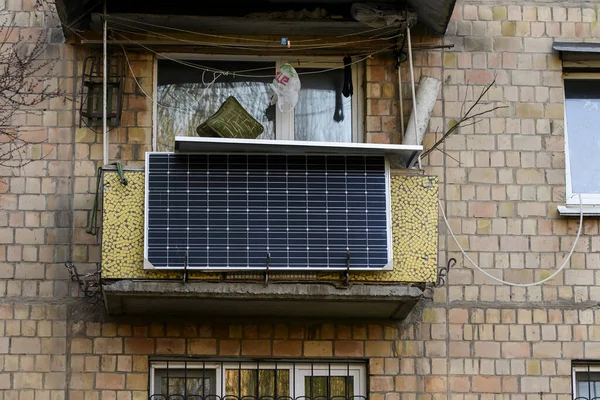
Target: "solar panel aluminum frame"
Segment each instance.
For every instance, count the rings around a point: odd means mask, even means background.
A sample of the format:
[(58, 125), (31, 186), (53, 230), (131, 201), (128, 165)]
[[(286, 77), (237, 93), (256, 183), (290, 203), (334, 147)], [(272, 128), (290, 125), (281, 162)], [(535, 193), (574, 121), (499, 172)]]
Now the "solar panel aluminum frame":
[[(209, 267), (205, 268), (183, 266), (179, 268), (173, 267), (155, 267), (148, 259), (148, 225), (149, 185), (149, 161), (151, 156), (157, 154), (172, 155), (176, 154), (181, 155), (228, 155), (232, 153), (219, 152), (201, 153), (194, 152), (192, 153), (174, 152), (146, 152), (145, 159), (145, 177), (144, 210), (144, 270), (180, 271), (187, 270), (202, 272), (259, 271), (263, 271), (267, 269), (266, 263), (264, 268), (249, 267), (243, 268), (216, 267), (214, 268)], [(391, 164), (389, 158), (384, 156), (385, 162), (385, 186), (386, 208), (387, 251), (387, 262), (382, 268), (364, 267), (352, 267), (350, 271), (389, 271), (394, 269), (393, 258), (392, 227), (391, 200)], [(269, 267), (268, 270), (279, 271), (342, 271), (346, 269), (334, 267), (326, 268), (304, 267), (305, 268), (275, 267)], [(252, 155), (271, 155), (274, 153), (264, 153), (250, 152), (243, 154)], [(335, 153), (331, 155), (340, 155)]]

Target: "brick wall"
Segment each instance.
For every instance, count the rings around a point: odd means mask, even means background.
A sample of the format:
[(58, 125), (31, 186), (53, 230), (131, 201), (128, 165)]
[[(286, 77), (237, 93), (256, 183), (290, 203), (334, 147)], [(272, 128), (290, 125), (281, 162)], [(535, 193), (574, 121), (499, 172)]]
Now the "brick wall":
[[(88, 129), (77, 129), (78, 78), (72, 69), (81, 68), (84, 52), (64, 44), (50, 44), (47, 56), (56, 59), (56, 80), (70, 95), (68, 99), (54, 100), (14, 121), (15, 127), (34, 130), (45, 143), (30, 148), (31, 163), (19, 170), (0, 169), (0, 400), (143, 400), (147, 393), (148, 356), (155, 355), (294, 357), (363, 357), (369, 361), (371, 399), (382, 400), (465, 400), (510, 398), (514, 400), (567, 400), (570, 396), (570, 359), (580, 358), (600, 359), (600, 334), (595, 325), (600, 319), (596, 306), (600, 296), (596, 283), (599, 247), (597, 219), (586, 218), (583, 235), (565, 272), (544, 286), (513, 288), (495, 283), (468, 265), (443, 229), (440, 238), (440, 264), (453, 257), (459, 261), (449, 275), (449, 286), (437, 290), (433, 301), (423, 302), (403, 325), (311, 324), (229, 325), (196, 320), (178, 324), (116, 322), (107, 320), (98, 306), (90, 306), (78, 298), (77, 287), (68, 281), (62, 262), (73, 259), (82, 270), (93, 270), (100, 257), (96, 238), (84, 233), (95, 184), (94, 173), (102, 154), (102, 137)], [(427, 170), (440, 176), (440, 191), (453, 229), (472, 258), (497, 277), (518, 282), (529, 282), (546, 277), (563, 261), (574, 239), (578, 221), (558, 217), (555, 206), (564, 202), (564, 165), (561, 69), (557, 55), (550, 51), (554, 38), (578, 40), (600, 38), (600, 26), (593, 3), (460, 1), (443, 42), (455, 44), (454, 49), (415, 52), (416, 79), (425, 74), (443, 78), (444, 84), (430, 124), (430, 132), (445, 130), (459, 115), (465, 94), (468, 102), (496, 75), (496, 85), (485, 99), (491, 105), (508, 105), (447, 139), (442, 152), (435, 152), (425, 160)], [(367, 70), (367, 141), (398, 142), (399, 121), (397, 75), (390, 57), (369, 59)], [(128, 77), (122, 127), (111, 132), (111, 160), (138, 165), (150, 143), (151, 103)], [(18, 14), (18, 30), (40, 25), (38, 16), (32, 9), (30, 1), (9, 1), (2, 3), (6, 11)], [(148, 55), (129, 53), (130, 60), (147, 93), (151, 93), (152, 63)], [(411, 110), (407, 63), (402, 66), (405, 115)], [(439, 38), (416, 36), (416, 43), (437, 43)], [(427, 146), (434, 142), (435, 134), (426, 135)]]

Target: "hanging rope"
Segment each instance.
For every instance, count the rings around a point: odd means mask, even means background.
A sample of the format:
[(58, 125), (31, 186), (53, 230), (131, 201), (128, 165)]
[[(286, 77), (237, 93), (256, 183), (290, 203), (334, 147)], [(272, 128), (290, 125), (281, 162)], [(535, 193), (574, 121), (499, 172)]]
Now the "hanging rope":
[[(96, 236), (99, 230), (98, 226), (97, 215), (99, 210), (99, 206), (100, 186), (104, 169), (105, 166), (100, 166), (97, 170), (96, 191), (94, 199), (94, 204), (88, 222), (88, 226), (86, 230), (87, 233)], [(127, 186), (128, 182), (125, 177), (123, 168), (121, 162), (116, 162), (108, 165), (115, 165), (122, 185)]]

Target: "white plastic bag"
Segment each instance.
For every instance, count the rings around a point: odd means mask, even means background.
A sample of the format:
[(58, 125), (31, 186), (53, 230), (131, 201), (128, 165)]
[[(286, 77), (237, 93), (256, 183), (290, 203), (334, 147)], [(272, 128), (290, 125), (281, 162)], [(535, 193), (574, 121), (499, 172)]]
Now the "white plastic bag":
[(278, 106), (281, 112), (289, 112), (293, 110), (298, 101), (298, 93), (302, 87), (300, 81), (297, 71), (289, 64), (287, 63), (282, 66), (271, 84), (271, 104), (277, 103)]

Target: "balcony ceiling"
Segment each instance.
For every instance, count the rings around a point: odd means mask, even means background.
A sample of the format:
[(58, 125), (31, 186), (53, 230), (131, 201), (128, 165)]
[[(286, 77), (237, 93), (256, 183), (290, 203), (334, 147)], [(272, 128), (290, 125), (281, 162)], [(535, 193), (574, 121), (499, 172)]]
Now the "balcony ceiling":
[[(258, 0), (252, 1), (236, 0), (212, 3), (208, 8), (204, 2), (191, 2), (187, 0), (128, 0), (124, 1), (108, 1), (107, 10), (109, 16), (159, 25), (165, 27), (180, 29), (200, 30), (204, 33), (222, 34), (259, 35), (317, 36), (340, 35), (364, 31), (367, 26), (353, 19), (350, 13), (351, 4), (360, 2), (348, 0), (297, 1), (279, 0)], [(383, 0), (401, 10), (407, 9), (417, 14), (418, 24), (435, 34), (445, 34), (456, 0), (409, 0), (405, 3), (401, 1)], [(101, 2), (94, 0), (56, 0), (57, 8), (66, 34), (70, 35), (69, 28), (83, 31), (100, 29)], [(271, 20), (266, 24), (264, 19), (256, 16), (257, 12), (265, 14), (292, 10), (299, 11), (304, 9), (311, 10), (321, 8), (327, 11), (327, 17), (322, 19), (287, 20), (283, 19)]]

